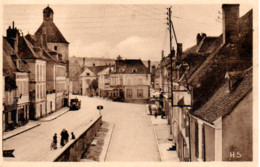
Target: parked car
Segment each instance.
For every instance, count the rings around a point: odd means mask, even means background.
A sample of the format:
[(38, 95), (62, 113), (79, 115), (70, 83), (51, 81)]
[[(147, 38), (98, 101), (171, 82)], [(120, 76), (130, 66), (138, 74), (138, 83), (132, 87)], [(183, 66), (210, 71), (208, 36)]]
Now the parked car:
[(124, 98), (120, 97), (114, 97), (113, 96), (112, 101), (120, 102), (124, 102)]
[(76, 98), (72, 99), (71, 98), (70, 106), (70, 110), (79, 110), (81, 107), (81, 101)]

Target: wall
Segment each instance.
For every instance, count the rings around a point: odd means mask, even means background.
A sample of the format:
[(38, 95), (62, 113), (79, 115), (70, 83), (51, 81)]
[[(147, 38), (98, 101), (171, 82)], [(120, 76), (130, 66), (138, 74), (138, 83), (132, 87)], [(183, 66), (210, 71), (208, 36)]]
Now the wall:
[[(51, 93), (53, 94), (48, 94), (47, 97), (47, 114), (48, 114), (53, 111), (55, 111), (55, 93)], [(50, 104), (52, 101), (52, 109), (50, 105)]]
[(95, 135), (99, 129), (102, 123), (102, 117), (100, 116), (92, 125), (70, 144), (69, 142), (66, 146), (65, 144), (65, 149), (58, 157), (53, 160), (55, 161), (80, 161), (80, 160), (82, 156), (87, 150), (95, 136)]
[[(125, 101), (129, 102), (133, 102), (137, 101), (136, 102), (140, 101), (141, 103), (141, 101), (144, 102), (149, 98), (149, 86), (125, 86), (124, 92), (125, 100)], [(142, 89), (143, 91), (143, 97), (138, 97), (137, 95), (137, 91), (138, 89)], [(127, 95), (127, 91), (126, 90), (128, 89), (132, 89), (132, 96), (131, 98), (126, 96)]]
[(205, 160), (208, 161), (214, 161), (215, 159), (215, 130), (214, 128), (209, 126), (205, 124), (204, 123), (205, 133)]
[(190, 121), (190, 136), (191, 150), (191, 161), (197, 161), (197, 157), (195, 155), (195, 125), (196, 119), (193, 118), (193, 117), (189, 117), (191, 118)]
[(49, 91), (49, 92), (54, 90), (55, 88), (55, 83), (54, 72), (55, 72), (54, 68), (54, 64), (49, 62), (47, 63), (46, 74), (46, 79), (48, 82), (47, 84), (46, 82), (47, 91)]
[(253, 133), (252, 118), (252, 105), (253, 107), (252, 100), (252, 90), (236, 107), (232, 112), (231, 114), (224, 117), (223, 118), (223, 122), (222, 127), (223, 125), (222, 136), (223, 140), (222, 147), (222, 157), (223, 161), (252, 161), (253, 151), (253, 141), (252, 137)]
[[(37, 103), (33, 106), (35, 106), (35, 119), (40, 119), (38, 118), (44, 117), (48, 114), (46, 114), (45, 106), (45, 102), (41, 102)], [(41, 108), (42, 105), (42, 110)]]
[(51, 42), (47, 43), (47, 47), (52, 50), (54, 50), (54, 46), (57, 46), (57, 50), (56, 50), (57, 52), (62, 54), (63, 56), (63, 60), (68, 61), (68, 55), (69, 51), (68, 44), (64, 43), (49, 43)]

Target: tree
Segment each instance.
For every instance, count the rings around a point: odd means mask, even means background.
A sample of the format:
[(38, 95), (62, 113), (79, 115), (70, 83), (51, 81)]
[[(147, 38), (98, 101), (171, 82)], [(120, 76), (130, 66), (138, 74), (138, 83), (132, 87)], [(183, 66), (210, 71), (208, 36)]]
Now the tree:
[(95, 92), (98, 88), (98, 81), (99, 80), (95, 79), (91, 81), (93, 82), (90, 83), (90, 88), (95, 90)]

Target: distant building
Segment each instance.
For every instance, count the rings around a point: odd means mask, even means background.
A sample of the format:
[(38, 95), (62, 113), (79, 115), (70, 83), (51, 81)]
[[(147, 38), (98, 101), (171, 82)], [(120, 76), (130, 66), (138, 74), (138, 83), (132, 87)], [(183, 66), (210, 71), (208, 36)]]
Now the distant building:
[(81, 93), (81, 89), (80, 82), (79, 77), (80, 79), (79, 75), (81, 74), (81, 66), (77, 60), (70, 59), (69, 66), (69, 70), (70, 86), (70, 93), (75, 94), (76, 94), (80, 95)]
[(94, 84), (93, 82), (96, 82), (95, 85), (98, 87), (98, 73), (107, 67), (107, 65), (101, 66), (96, 66), (94, 63), (93, 66), (84, 66), (85, 64), (85, 60), (84, 58), (82, 70), (83, 71), (79, 76), (81, 85), (81, 89), (82, 95), (96, 95), (97, 91), (96, 89), (95, 91), (91, 84)]
[(123, 60), (121, 59), (117, 59), (115, 64), (115, 68), (110, 75), (110, 87), (114, 89), (114, 96), (122, 98), (124, 98), (124, 101), (129, 102), (145, 102), (149, 99), (150, 95), (150, 86), (151, 82), (150, 67), (147, 68), (140, 59), (127, 59)]
[(98, 82), (99, 96), (104, 97), (112, 96), (110, 95), (112, 90), (113, 92), (113, 90), (110, 86), (110, 75), (111, 73), (114, 69), (114, 67), (106, 67), (105, 69), (98, 73)]

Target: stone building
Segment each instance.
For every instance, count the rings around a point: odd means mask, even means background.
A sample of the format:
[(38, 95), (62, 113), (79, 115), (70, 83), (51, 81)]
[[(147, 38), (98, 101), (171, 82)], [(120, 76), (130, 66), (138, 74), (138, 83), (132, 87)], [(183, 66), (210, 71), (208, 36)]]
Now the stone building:
[[(226, 154), (220, 158), (221, 150), (216, 151), (208, 147), (212, 141), (210, 133), (217, 133), (217, 131), (200, 128), (194, 124), (194, 120), (198, 122), (205, 119), (206, 114), (215, 112), (212, 105), (208, 105), (207, 111), (203, 110), (203, 115), (196, 114), (210, 101), (213, 100), (216, 93), (221, 92), (224, 94), (222, 87), (225, 83), (225, 76), (227, 72), (234, 71), (244, 71), (252, 67), (252, 9), (243, 16), (239, 18), (239, 5), (233, 4), (222, 5), (223, 20), (223, 33), (217, 37), (209, 37), (205, 34), (197, 34), (197, 44), (186, 50), (181, 54), (177, 54), (173, 62), (173, 106), (169, 108), (168, 116), (168, 120), (171, 125), (171, 133), (173, 136), (173, 144), (176, 144), (178, 155), (181, 161), (190, 161), (239, 160), (235, 158), (228, 159)], [(240, 127), (242, 131), (250, 131), (251, 124), (250, 111), (250, 93), (248, 94), (249, 109), (244, 124), (246, 124), (245, 128)], [(234, 111), (235, 116), (226, 116), (224, 110), (222, 115), (218, 117), (220, 120), (223, 116), (231, 122), (236, 122), (240, 118), (236, 115), (237, 111)], [(232, 123), (232, 127), (226, 127), (227, 131), (223, 130), (224, 138), (230, 140), (231, 136), (227, 133), (228, 129), (238, 129), (238, 126)], [(247, 142), (251, 143), (250, 135), (248, 138), (236, 138), (235, 144), (242, 142)], [(252, 153), (249, 148), (248, 155), (240, 160), (250, 160)], [(215, 123), (205, 121), (213, 128), (218, 129)], [(230, 148), (233, 156), (231, 146), (233, 145), (230, 141), (229, 146), (223, 144), (226, 148)], [(247, 84), (247, 90), (253, 85)], [(237, 156), (241, 151), (233, 153)], [(207, 149), (204, 142), (208, 143)], [(167, 74), (164, 78), (170, 77)], [(231, 97), (236, 101), (235, 96)], [(220, 149), (221, 141), (220, 144), (217, 148)], [(217, 105), (222, 106), (219, 102)], [(204, 130), (208, 132), (203, 133)], [(201, 144), (194, 144), (194, 142)], [(231, 108), (230, 112), (233, 112)]]
[[(55, 111), (63, 107), (68, 105), (69, 87), (69, 50), (69, 44), (57, 27), (54, 22), (54, 12), (48, 5), (43, 11), (43, 22), (37, 30), (34, 35), (36, 39), (36, 45), (41, 47), (50, 58), (51, 61), (55, 62), (55, 66), (48, 65), (47, 74), (47, 78), (52, 80), (54, 84), (53, 86), (55, 90), (55, 104), (53, 104), (53, 100), (48, 101), (49, 107), (55, 105)], [(49, 97), (48, 99), (53, 99), (53, 97)], [(49, 94), (53, 90), (49, 90)], [(54, 95), (49, 95), (52, 96)]]
[(150, 66), (147, 68), (140, 59), (127, 59), (123, 60), (121, 59), (117, 59), (115, 65), (115, 69), (111, 72), (110, 77), (110, 87), (114, 89), (114, 95), (117, 97), (123, 98), (125, 102), (141, 102), (139, 103), (147, 102), (150, 96), (150, 87), (151, 81), (150, 70)]
[[(24, 63), (17, 54), (17, 47), (18, 33), (14, 27), (8, 29), (8, 33), (7, 37), (3, 38), (3, 74), (5, 75), (5, 79), (3, 80), (5, 87), (4, 92), (3, 90), (4, 95), (3, 104), (4, 104), (3, 119), (3, 131), (10, 130), (16, 127), (16, 126), (20, 126), (26, 124), (29, 119), (29, 76), (28, 72), (29, 72)], [(12, 45), (8, 42), (9, 40), (12, 44)]]

